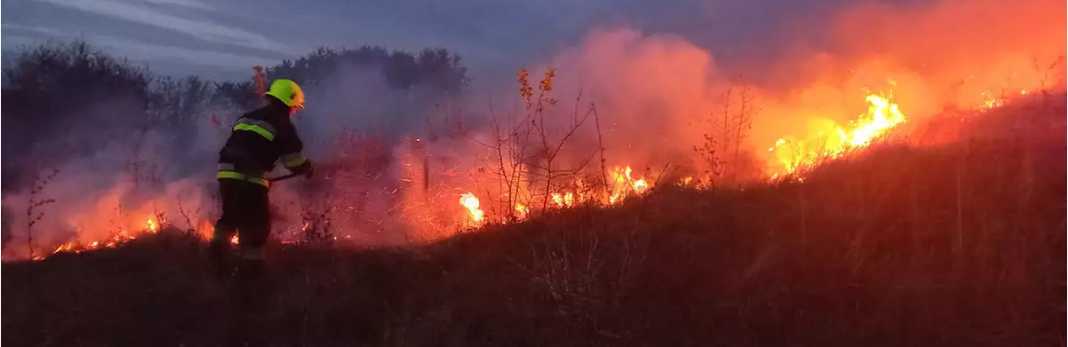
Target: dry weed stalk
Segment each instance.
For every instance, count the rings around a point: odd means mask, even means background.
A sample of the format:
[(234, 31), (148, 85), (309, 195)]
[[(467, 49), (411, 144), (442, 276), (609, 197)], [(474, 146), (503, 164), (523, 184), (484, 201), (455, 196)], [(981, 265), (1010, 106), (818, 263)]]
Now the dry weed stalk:
[(37, 173), (33, 182), (26, 211), (27, 225), (27, 229), (26, 233), (27, 237), (26, 242), (30, 260), (34, 259), (33, 234), (33, 226), (40, 222), (44, 216), (44, 212), (38, 210), (45, 205), (56, 203), (55, 199), (42, 197), (43, 191), (59, 172), (58, 168), (53, 170), (46, 174)]

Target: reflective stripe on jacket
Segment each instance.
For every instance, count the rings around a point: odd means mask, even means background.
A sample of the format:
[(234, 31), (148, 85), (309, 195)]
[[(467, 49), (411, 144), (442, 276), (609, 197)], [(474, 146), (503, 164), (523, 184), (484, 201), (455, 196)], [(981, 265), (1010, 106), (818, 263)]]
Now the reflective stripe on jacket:
[[(248, 180), (248, 181), (268, 186), (267, 180), (263, 178), (264, 173), (272, 171), (277, 163), (281, 162), (290, 171), (299, 173), (310, 168), (308, 161), (302, 153), (303, 145), (290, 118), (290, 108), (273, 97), (268, 97), (270, 104), (242, 115), (234, 124), (229, 138), (219, 154), (220, 167), (217, 178)], [(223, 170), (222, 165), (229, 165)]]
[(241, 180), (260, 185), (266, 187), (270, 187), (270, 181), (260, 175), (249, 174), (240, 172), (235, 170), (235, 166), (233, 164), (223, 163), (218, 164), (217, 179), (230, 179)]

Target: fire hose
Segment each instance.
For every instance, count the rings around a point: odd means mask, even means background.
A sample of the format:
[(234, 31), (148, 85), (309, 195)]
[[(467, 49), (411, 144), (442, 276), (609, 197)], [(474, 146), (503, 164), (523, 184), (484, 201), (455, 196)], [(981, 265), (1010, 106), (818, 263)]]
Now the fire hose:
[(296, 177), (300, 176), (304, 176), (306, 174), (300, 173), (292, 173), (267, 179), (270, 182), (277, 182), (282, 181)]
[[(287, 180), (295, 177), (304, 176), (307, 174), (305, 173), (290, 173), (283, 175), (279, 176), (270, 178), (267, 178), (268, 181), (274, 183), (272, 182), (277, 182)], [(317, 169), (321, 171), (321, 168)]]

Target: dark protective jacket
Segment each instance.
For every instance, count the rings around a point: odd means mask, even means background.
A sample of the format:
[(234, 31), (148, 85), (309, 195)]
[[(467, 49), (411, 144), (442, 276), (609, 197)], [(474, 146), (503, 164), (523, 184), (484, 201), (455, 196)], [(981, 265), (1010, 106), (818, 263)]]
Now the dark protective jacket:
[(304, 173), (311, 169), (311, 163), (302, 155), (303, 145), (290, 118), (290, 108), (280, 101), (272, 97), (268, 97), (269, 105), (244, 114), (235, 122), (230, 136), (219, 154), (218, 178), (242, 180), (265, 186), (270, 184), (263, 176), (272, 170), (279, 161), (291, 172)]

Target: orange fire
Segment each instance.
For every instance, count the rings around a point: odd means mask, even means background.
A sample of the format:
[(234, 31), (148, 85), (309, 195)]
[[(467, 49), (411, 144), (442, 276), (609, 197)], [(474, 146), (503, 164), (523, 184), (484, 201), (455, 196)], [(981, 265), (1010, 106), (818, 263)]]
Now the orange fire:
[[(823, 160), (838, 158), (851, 150), (867, 147), (876, 139), (884, 135), (894, 128), (906, 122), (906, 118), (893, 98), (893, 94), (882, 95), (873, 93), (866, 96), (866, 100), (869, 105), (867, 112), (845, 126), (834, 125), (832, 131), (820, 130), (815, 137), (801, 140), (788, 138), (781, 138), (768, 150), (773, 153), (782, 165), (782, 173), (788, 174), (793, 173), (800, 169), (814, 166)], [(779, 173), (773, 173), (773, 177), (777, 177)]]
[(522, 204), (516, 204), (515, 207), (516, 218), (519, 220), (523, 220), (527, 218), (529, 214), (529, 208), (526, 206)]
[[(163, 227), (161, 221), (154, 215), (146, 218), (145, 222), (140, 231), (132, 233), (125, 229), (120, 230), (109, 237), (104, 239), (89, 241), (71, 241), (59, 245), (52, 253), (79, 253), (92, 250), (107, 248), (114, 248), (133, 240), (144, 234), (152, 234), (159, 233)], [(206, 220), (201, 222), (195, 230), (197, 235), (205, 239), (209, 239), (213, 232), (213, 224)], [(231, 239), (231, 243), (237, 244), (237, 237), (236, 235)], [(45, 257), (35, 257), (36, 261)]]
[(146, 221), (145, 225), (144, 227), (146, 231), (153, 233), (159, 232), (160, 228), (160, 227), (156, 221), (153, 217), (149, 217)]
[(203, 220), (196, 229), (196, 234), (205, 239), (209, 239), (213, 236), (214, 230), (214, 225), (211, 221), (207, 220)]
[[(1008, 93), (1004, 92), (1000, 93), (1000, 96), (995, 96), (994, 93), (988, 92), (984, 92), (980, 94), (983, 100), (983, 104), (979, 107), (979, 111), (984, 112), (1004, 106), (1006, 102), (1014, 96), (1013, 93)], [(1024, 96), (1028, 95), (1029, 91), (1026, 89), (1020, 89), (1017, 95)]]
[[(610, 172), (611, 180), (608, 193), (602, 196), (601, 193), (581, 193), (573, 191), (557, 191), (547, 193), (547, 207), (556, 208), (563, 208), (574, 207), (581, 203), (596, 202), (607, 205), (617, 204), (629, 197), (638, 196), (648, 193), (651, 187), (645, 178), (633, 178), (633, 169), (629, 166), (616, 166)], [(484, 222), (487, 217), (486, 212), (480, 209), (480, 200), (472, 193), (468, 192), (461, 195), (459, 202), (467, 211), (466, 219), (470, 221), (470, 225), (477, 226)], [(516, 220), (523, 220), (529, 217), (531, 212), (530, 207), (522, 203), (514, 203), (514, 216)], [(680, 180), (679, 184), (690, 185), (693, 181), (693, 177), (688, 177)], [(586, 183), (581, 181), (576, 182), (577, 187), (581, 187)]]
[(612, 171), (614, 187), (611, 194), (608, 199), (609, 204), (614, 204), (629, 196), (644, 194), (649, 188), (647, 181), (643, 178), (635, 180), (632, 176), (633, 169), (629, 166), (625, 167), (617, 167)]
[(574, 206), (575, 202), (575, 194), (572, 192), (568, 192), (564, 193), (551, 193), (551, 199), (557, 207), (569, 207)]

